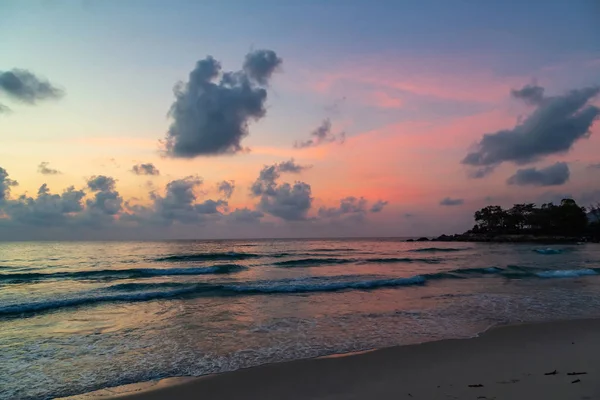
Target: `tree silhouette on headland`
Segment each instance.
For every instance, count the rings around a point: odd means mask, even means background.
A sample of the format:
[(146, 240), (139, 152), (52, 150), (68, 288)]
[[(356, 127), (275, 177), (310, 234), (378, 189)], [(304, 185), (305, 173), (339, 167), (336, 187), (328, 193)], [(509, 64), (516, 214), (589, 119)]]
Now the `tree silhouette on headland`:
[(600, 204), (589, 207), (589, 214), (585, 207), (581, 207), (572, 199), (563, 199), (560, 204), (546, 203), (538, 207), (534, 203), (522, 204), (515, 204), (511, 209), (504, 209), (500, 206), (490, 205), (475, 212), (474, 217), (477, 224), (467, 233), (482, 234), (521, 234), (540, 235), (583, 236), (587, 235), (596, 236), (600, 234)]

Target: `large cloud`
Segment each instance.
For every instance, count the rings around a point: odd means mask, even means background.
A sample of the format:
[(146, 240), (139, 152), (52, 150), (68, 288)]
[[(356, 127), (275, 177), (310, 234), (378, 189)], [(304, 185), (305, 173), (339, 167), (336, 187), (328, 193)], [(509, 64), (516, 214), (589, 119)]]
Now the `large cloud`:
[(49, 162), (42, 161), (38, 166), (38, 171), (40, 174), (47, 175), (54, 175), (61, 174), (61, 172), (56, 169), (50, 168), (49, 166)]
[(48, 81), (38, 77), (29, 71), (22, 69), (12, 69), (14, 70), (4, 72), (0, 71), (0, 93), (3, 93), (14, 99), (30, 104), (35, 104), (37, 101), (49, 99), (57, 99), (63, 96), (64, 92), (53, 85)]
[(526, 185), (541, 186), (556, 186), (564, 184), (569, 180), (570, 172), (568, 165), (563, 162), (558, 162), (548, 167), (539, 169), (535, 168), (519, 169), (514, 175), (507, 179), (507, 183), (510, 185), (517, 185), (522, 186)]
[(330, 119), (327, 118), (322, 122), (320, 126), (310, 133), (311, 138), (305, 141), (295, 142), (294, 145), (295, 148), (302, 148), (313, 147), (334, 142), (344, 143), (345, 139), (345, 132), (341, 132), (335, 135), (332, 131), (332, 127)]
[(312, 199), (311, 186), (305, 183), (297, 181), (292, 185), (288, 183), (279, 184), (276, 182), (279, 178), (281, 173), (298, 173), (309, 167), (296, 164), (292, 158), (291, 160), (265, 167), (260, 171), (259, 176), (250, 189), (252, 195), (256, 197), (260, 196), (260, 200), (258, 206), (260, 210), (285, 220), (303, 220), (307, 218), (307, 214), (312, 206)]
[(172, 157), (190, 158), (201, 156), (238, 153), (243, 150), (241, 140), (248, 135), (249, 121), (262, 119), (266, 114), (265, 104), (267, 97), (266, 87), (272, 74), (283, 62), (272, 50), (257, 50), (247, 54), (242, 71), (221, 73), (221, 64), (210, 56), (197, 62), (195, 69), (191, 71), (188, 82), (176, 85), (174, 91), (176, 99), (169, 112), (172, 121), (164, 143), (167, 154)]
[(549, 97), (543, 97), (543, 88), (528, 86), (520, 90), (513, 91), (514, 96), (524, 99), (531, 104), (535, 104), (536, 108), (533, 113), (513, 128), (492, 133), (485, 134), (476, 146), (476, 150), (470, 153), (462, 160), (463, 164), (479, 168), (472, 175), (479, 177), (483, 176), (492, 171), (494, 167), (504, 162), (510, 162), (521, 165), (533, 162), (553, 154), (559, 154), (568, 152), (576, 141), (589, 136), (591, 127), (600, 115), (600, 109), (589, 102), (600, 92), (600, 87), (590, 87), (578, 90), (573, 90), (561, 96)]
[(77, 190), (72, 186), (68, 188), (61, 194), (51, 194), (46, 184), (43, 184), (38, 190), (37, 196), (35, 198), (22, 195), (18, 199), (10, 201), (4, 208), (4, 211), (13, 223), (17, 223), (39, 227), (48, 226), (63, 226), (68, 223), (77, 222), (78, 213), (83, 211), (82, 199), (84, 198), (85, 192), (81, 190)]
[(439, 205), (444, 206), (456, 206), (464, 204), (464, 199), (458, 198), (454, 198), (446, 197), (440, 201)]
[(156, 176), (160, 175), (160, 171), (151, 163), (140, 163), (142, 164), (137, 164), (133, 166), (131, 171), (135, 174), (138, 175), (149, 175)]
[(9, 178), (8, 179), (9, 174), (4, 168), (0, 167), (0, 203), (6, 199), (10, 196), (10, 188), (18, 185), (18, 182)]

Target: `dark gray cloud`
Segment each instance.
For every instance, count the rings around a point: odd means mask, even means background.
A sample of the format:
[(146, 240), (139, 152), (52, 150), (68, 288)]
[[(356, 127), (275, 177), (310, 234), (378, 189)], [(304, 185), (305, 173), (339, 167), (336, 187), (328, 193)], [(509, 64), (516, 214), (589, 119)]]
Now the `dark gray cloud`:
[(226, 181), (225, 180), (220, 182), (217, 185), (217, 189), (220, 194), (226, 199), (230, 199), (235, 189), (235, 184), (234, 180)]
[(250, 189), (251, 195), (255, 197), (261, 197), (257, 207), (264, 212), (286, 220), (301, 220), (306, 219), (308, 212), (312, 206), (311, 186), (303, 182), (296, 182), (292, 185), (288, 183), (278, 184), (277, 181), (280, 177), (281, 173), (299, 173), (309, 167), (296, 164), (294, 160), (290, 160), (269, 166), (264, 166), (257, 179), (252, 185)]
[(38, 166), (38, 171), (40, 174), (47, 175), (54, 175), (61, 174), (61, 172), (56, 169), (49, 168), (49, 162), (42, 161)]
[(9, 174), (4, 168), (0, 167), (0, 202), (4, 201), (10, 197), (10, 188), (18, 185), (18, 182), (9, 178), (8, 179)]
[(365, 215), (367, 210), (367, 200), (362, 197), (358, 198), (353, 196), (349, 196), (340, 200), (340, 207), (323, 207), (319, 208), (318, 213), (319, 217), (324, 218), (337, 218), (350, 215), (363, 217)]
[[(115, 188), (116, 182), (113, 177), (109, 177), (102, 175), (91, 177), (87, 182), (88, 187), (94, 194), (94, 198), (86, 200), (86, 211), (88, 214), (89, 222), (104, 222), (111, 219), (122, 210), (123, 200)], [(100, 219), (97, 221), (92, 221), (96, 219)]]
[(283, 61), (277, 55), (273, 50), (256, 50), (246, 55), (245, 61), (243, 67), (248, 77), (255, 80), (258, 83), (264, 86), (268, 85), (268, 82), (275, 70), (280, 67)]
[(464, 204), (464, 199), (446, 197), (440, 201), (439, 205), (444, 206), (456, 206)]
[(160, 175), (160, 171), (151, 163), (140, 163), (142, 164), (137, 164), (133, 166), (131, 171), (135, 174), (138, 175), (149, 175), (156, 176)]
[(293, 158), (292, 159), (276, 164), (276, 168), (278, 172), (283, 173), (298, 173), (302, 172), (302, 171), (310, 168), (310, 166), (306, 166), (297, 164)]
[(85, 192), (81, 190), (77, 190), (72, 186), (68, 188), (61, 194), (51, 194), (47, 184), (43, 184), (39, 189), (35, 198), (24, 195), (15, 200), (9, 201), (4, 210), (12, 223), (28, 225), (37, 227), (60, 226), (71, 223), (72, 224), (77, 222), (78, 215), (83, 209), (82, 200), (85, 196)]
[(382, 211), (385, 206), (389, 204), (388, 201), (380, 200), (378, 200), (371, 206), (370, 211), (374, 213), (376, 213)]
[(114, 178), (101, 175), (97, 176), (92, 176), (87, 182), (87, 186), (93, 191), (106, 191), (114, 189), (116, 182)]
[(243, 208), (241, 209), (236, 209), (228, 214), (228, 218), (233, 221), (237, 222), (248, 223), (255, 223), (260, 221), (260, 219), (264, 217), (264, 213), (256, 210), (252, 210), (248, 208)]
[(188, 177), (171, 181), (166, 186), (166, 192), (164, 196), (158, 194), (153, 192), (151, 196), (153, 203), (151, 207), (130, 205), (127, 208), (129, 212), (126, 217), (126, 220), (133, 221), (144, 224), (145, 223), (167, 226), (177, 222), (183, 224), (194, 224), (203, 223), (208, 216), (220, 216), (222, 213), (221, 209), (226, 208), (228, 204), (226, 200), (215, 200), (209, 199), (201, 203), (197, 203), (198, 197), (197, 193), (200, 186), (204, 183), (202, 179), (196, 176), (188, 176)]
[(285, 183), (275, 186), (271, 192), (263, 194), (258, 205), (259, 209), (267, 213), (285, 220), (291, 221), (304, 220), (307, 218), (307, 214), (311, 207), (313, 199), (311, 193), (311, 186), (303, 182), (296, 182), (292, 185)]
[(297, 165), (293, 158), (289, 160), (268, 166), (264, 166), (260, 172), (258, 177), (251, 187), (251, 194), (254, 196), (259, 196), (265, 194), (273, 195), (276, 185), (276, 180), (280, 178), (281, 173), (299, 173), (306, 169), (310, 168), (310, 166)]
[(520, 89), (515, 89), (511, 91), (512, 96), (516, 98), (524, 101), (529, 104), (535, 105), (541, 103), (544, 97), (544, 88), (536, 85), (527, 85)]
[(38, 77), (29, 71), (22, 69), (12, 69), (14, 70), (4, 72), (0, 71), (0, 92), (5, 94), (12, 98), (26, 103), (33, 104), (40, 100), (55, 99), (61, 98), (64, 94), (62, 90), (54, 86), (48, 81)]
[(173, 157), (188, 158), (224, 154), (233, 154), (243, 150), (241, 140), (248, 135), (248, 124), (262, 118), (266, 115), (265, 103), (267, 98), (266, 86), (272, 74), (280, 65), (282, 61), (275, 53), (269, 50), (256, 50), (246, 56), (244, 67), (241, 71), (221, 73), (221, 64), (210, 56), (197, 62), (195, 69), (191, 71), (188, 82), (175, 85), (174, 92), (176, 99), (169, 112), (172, 122), (164, 142), (167, 155)]
[(228, 203), (227, 201), (221, 199), (217, 200), (208, 199), (201, 203), (195, 204), (194, 208), (197, 213), (202, 215), (221, 214), (220, 208), (227, 207)]
[[(510, 162), (521, 165), (533, 162), (553, 154), (559, 154), (568, 152), (576, 141), (589, 136), (591, 127), (600, 115), (600, 109), (589, 102), (600, 92), (600, 87), (589, 87), (578, 90), (573, 90), (561, 96), (549, 97), (544, 97), (536, 101), (536, 108), (531, 115), (511, 129), (485, 134), (477, 145), (475, 151), (468, 154), (461, 162), (466, 165), (481, 168), (484, 176), (496, 166), (504, 162)], [(529, 99), (537, 99), (541, 91), (535, 88), (527, 87), (517, 92), (519, 97)]]
[(539, 169), (535, 168), (519, 169), (516, 173), (507, 180), (507, 184), (511, 185), (526, 186), (524, 185), (541, 186), (557, 186), (566, 183), (570, 177), (570, 171), (567, 163), (562, 162), (559, 162), (547, 167)]
[(341, 132), (335, 135), (332, 131), (332, 127), (331, 122), (329, 118), (323, 120), (320, 126), (310, 133), (311, 138), (305, 141), (295, 142), (294, 145), (295, 148), (302, 148), (313, 147), (334, 142), (344, 143), (345, 139), (345, 132)]
[(472, 170), (468, 172), (468, 176), (473, 179), (480, 179), (485, 177), (493, 172), (495, 168), (495, 166), (484, 166), (486, 167), (477, 168)]

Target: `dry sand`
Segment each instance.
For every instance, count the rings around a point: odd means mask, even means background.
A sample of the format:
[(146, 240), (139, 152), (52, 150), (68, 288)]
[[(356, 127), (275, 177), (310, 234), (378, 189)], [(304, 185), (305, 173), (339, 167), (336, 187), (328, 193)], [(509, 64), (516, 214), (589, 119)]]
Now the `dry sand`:
[(268, 365), (204, 377), (131, 387), (116, 392), (104, 390), (79, 397), (86, 399), (126, 398), (132, 400), (185, 399), (367, 399), (498, 399), (517, 400), (521, 399), (570, 400), (600, 399), (600, 320), (573, 321), (513, 326), (494, 329), (474, 339), (450, 340), (384, 349), (343, 357), (334, 357), (304, 360)]

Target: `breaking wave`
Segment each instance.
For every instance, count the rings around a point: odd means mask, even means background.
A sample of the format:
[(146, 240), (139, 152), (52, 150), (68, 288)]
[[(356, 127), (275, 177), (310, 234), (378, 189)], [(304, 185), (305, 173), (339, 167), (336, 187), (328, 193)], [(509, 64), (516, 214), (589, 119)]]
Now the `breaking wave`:
[(29, 281), (35, 281), (49, 279), (117, 279), (138, 278), (162, 276), (191, 275), (220, 274), (225, 274), (243, 271), (246, 267), (234, 264), (212, 266), (204, 267), (175, 268), (147, 268), (104, 270), (92, 270), (69, 272), (43, 273), (22, 273), (0, 274), (0, 282), (9, 283), (23, 283)]

